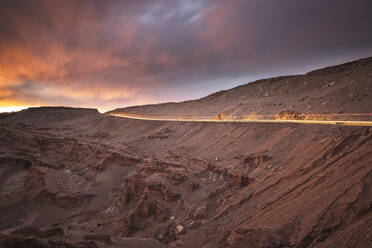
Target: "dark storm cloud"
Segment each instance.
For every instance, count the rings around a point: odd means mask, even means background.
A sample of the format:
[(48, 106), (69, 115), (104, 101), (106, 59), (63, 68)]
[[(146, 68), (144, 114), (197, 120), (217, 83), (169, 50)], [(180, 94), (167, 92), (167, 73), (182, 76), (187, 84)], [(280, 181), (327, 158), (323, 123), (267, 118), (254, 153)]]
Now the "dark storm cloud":
[(197, 94), (187, 91), (200, 86), (202, 94), (233, 85), (234, 81), (257, 77), (263, 75), (274, 75), (279, 72), (288, 73), (303, 72), (304, 68), (318, 67), (328, 62), (341, 62), (359, 57), (372, 55), (372, 17), (369, 12), (372, 8), (372, 2), (367, 0), (301, 0), (209, 0), (105, 1), (101, 0), (61, 1), (54, 0), (36, 1), (9, 0), (0, 2), (0, 105), (22, 104), (27, 105), (51, 104), (98, 107), (105, 109), (133, 104), (190, 98)]

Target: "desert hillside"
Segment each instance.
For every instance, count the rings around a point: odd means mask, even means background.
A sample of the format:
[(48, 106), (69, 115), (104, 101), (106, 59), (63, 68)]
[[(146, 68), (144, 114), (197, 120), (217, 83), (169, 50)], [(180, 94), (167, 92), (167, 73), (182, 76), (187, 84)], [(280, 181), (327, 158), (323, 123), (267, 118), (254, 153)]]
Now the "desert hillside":
[[(206, 123), (151, 121), (127, 119), (101, 114), (96, 109), (79, 109), (60, 107), (41, 107), (0, 116), (0, 247), (76, 248), (105, 247), (140, 247), (157, 248), (174, 247), (233, 248), (254, 247), (261, 248), (298, 247), (363, 247), (372, 247), (372, 127), (359, 127), (314, 125), (246, 123)], [(263, 80), (212, 95), (202, 99), (178, 104), (166, 104), (128, 108), (119, 111), (158, 115), (214, 115), (222, 111), (229, 111), (233, 114), (260, 113), (274, 113), (290, 108), (299, 112), (310, 111), (327, 113), (352, 112), (370, 113), (372, 104), (371, 94), (372, 58), (313, 72), (306, 75)]]
[(258, 115), (274, 115), (283, 111), (294, 111), (298, 113), (314, 114), (333, 113), (367, 113), (371, 111), (372, 105), (372, 86), (371, 82), (372, 74), (372, 58), (367, 58), (356, 61), (310, 72), (304, 75), (281, 77), (261, 80), (234, 88), (229, 90), (218, 92), (201, 99), (176, 103), (168, 103), (153, 105), (138, 106), (116, 109), (108, 113), (115, 113), (136, 114), (148, 116), (194, 117), (214, 117), (220, 113), (227, 117), (237, 116)]

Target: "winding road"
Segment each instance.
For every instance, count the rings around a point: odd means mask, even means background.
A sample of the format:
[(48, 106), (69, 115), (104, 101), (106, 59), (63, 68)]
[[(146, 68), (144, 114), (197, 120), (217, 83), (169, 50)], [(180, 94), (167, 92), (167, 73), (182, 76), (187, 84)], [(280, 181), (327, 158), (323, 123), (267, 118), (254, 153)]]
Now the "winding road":
[[(176, 118), (171, 117), (165, 118), (167, 117), (149, 117), (137, 116), (121, 114), (109, 114), (107, 115), (118, 117), (132, 119), (140, 120), (159, 121), (183, 122), (208, 122), (231, 123), (280, 123), (311, 124), (331, 125), (354, 126), (372, 126), (372, 121), (360, 121), (336, 120), (332, 121), (314, 120), (278, 120), (270, 119), (272, 120), (256, 119), (223, 119), (197, 118), (186, 118), (174, 117)], [(355, 114), (350, 114), (353, 115)]]

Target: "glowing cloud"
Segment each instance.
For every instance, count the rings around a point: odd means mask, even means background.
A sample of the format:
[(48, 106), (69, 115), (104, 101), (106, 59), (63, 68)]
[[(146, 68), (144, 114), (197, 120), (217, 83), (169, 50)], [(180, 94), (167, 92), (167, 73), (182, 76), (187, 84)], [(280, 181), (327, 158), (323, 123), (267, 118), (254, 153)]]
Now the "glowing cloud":
[(0, 106), (16, 106), (61, 105), (98, 108), (102, 111), (112, 108), (144, 103), (193, 98), (255, 78), (287, 73), (298, 73), (314, 67), (343, 62), (350, 59), (372, 55), (372, 17), (369, 12), (372, 7), (371, 0), (350, 1), (346, 0), (315, 1), (265, 0), (234, 0), (230, 1), (210, 0), (199, 1), (195, 0), (123, 1), (116, 0), (108, 1), (38, 0), (32, 1), (6, 0), (0, 2)]

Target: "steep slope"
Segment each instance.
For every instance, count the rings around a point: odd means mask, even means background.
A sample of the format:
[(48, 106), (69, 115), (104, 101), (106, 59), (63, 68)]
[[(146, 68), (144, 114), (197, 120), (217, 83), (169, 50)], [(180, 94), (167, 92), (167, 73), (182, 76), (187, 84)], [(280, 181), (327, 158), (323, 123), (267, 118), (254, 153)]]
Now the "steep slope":
[[(372, 247), (372, 127), (358, 127), (286, 124), (240, 123), (205, 123), (150, 121), (136, 120), (103, 115), (92, 109), (80, 109), (43, 107), (0, 116), (0, 247), (82, 248), (89, 247), (205, 247), (271, 247)], [(337, 77), (344, 81), (343, 73), (351, 68), (353, 77), (361, 80), (340, 87), (339, 81), (320, 91), (315, 88), (309, 89), (309, 96), (314, 95), (313, 107), (321, 95), (335, 94), (337, 101), (334, 105), (321, 104), (324, 112), (332, 112), (336, 109), (352, 110), (349, 100), (355, 104), (355, 111), (366, 112), (371, 111), (369, 59), (311, 73), (312, 84), (316, 82), (315, 77)], [(297, 93), (295, 97), (308, 92), (296, 83), (288, 88), (283, 78), (272, 82), (265, 80), (220, 93), (208, 98), (177, 105), (185, 109), (211, 109), (215, 106), (240, 106), (229, 98), (222, 104), (223, 95), (233, 94), (237, 99), (251, 99), (247, 91), (274, 89), (278, 92), (283, 88)], [(287, 99), (288, 94), (272, 98), (273, 103), (290, 101), (297, 105), (297, 100)], [(152, 114), (161, 114), (166, 104), (142, 109), (153, 109)], [(359, 101), (342, 92), (349, 90), (350, 94), (363, 94), (368, 94)], [(270, 98), (256, 96), (259, 105)], [(274, 105), (261, 105), (273, 112)]]
[(43, 247), (121, 247), (130, 243), (135, 247), (162, 247), (167, 244), (177, 247), (368, 247), (372, 244), (372, 200), (371, 195), (372, 181), (372, 129), (361, 127), (339, 127), (310, 125), (221, 123), (174, 123), (131, 120), (101, 115), (95, 111), (85, 110), (41, 108), (14, 114), (0, 120), (1, 189), (0, 194), (0, 243), (5, 247), (18, 247), (22, 244), (33, 242)]
[(371, 111), (372, 95), (372, 88), (371, 84), (372, 72), (372, 58), (367, 58), (345, 64), (314, 71), (303, 75), (273, 78), (269, 79), (261, 80), (228, 90), (219, 92), (197, 100), (175, 103), (168, 103), (153, 105), (136, 106), (132, 107), (117, 109), (108, 113), (115, 113), (136, 114), (150, 116), (160, 116), (185, 117), (197, 116), (198, 117), (212, 117), (222, 113), (227, 117), (238, 116), (245, 116), (255, 114), (268, 114), (273, 115), (286, 110), (302, 113), (367, 113)]

